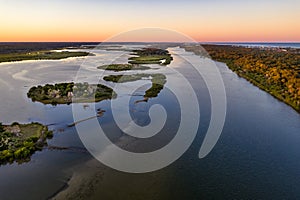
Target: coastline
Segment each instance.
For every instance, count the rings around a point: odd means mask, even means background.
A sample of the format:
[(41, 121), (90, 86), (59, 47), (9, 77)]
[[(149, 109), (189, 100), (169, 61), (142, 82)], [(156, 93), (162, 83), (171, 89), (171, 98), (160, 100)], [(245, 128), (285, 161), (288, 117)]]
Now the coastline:
[(79, 52), (65, 51), (58, 52), (50, 51), (42, 51), (38, 52), (20, 53), (0, 54), (0, 63), (6, 63), (23, 61), (46, 60), (58, 60), (70, 58), (79, 57), (93, 56), (94, 54), (88, 52), (78, 51)]
[(289, 106), (295, 110), (296, 112), (300, 114), (300, 110), (293, 104), (287, 101), (279, 94), (273, 91), (271, 91), (267, 88), (265, 87), (261, 84), (242, 73), (234, 70), (232, 68), (229, 64), (223, 61), (216, 61), (219, 62), (224, 63), (228, 68), (240, 77), (243, 78), (253, 85), (273, 96), (273, 97)]
[[(266, 63), (275, 61), (272, 56), (283, 55), (288, 55), (290, 60), (297, 60), (299, 49), (295, 48), (290, 48), (286, 49), (281, 47), (254, 47), (236, 46), (227, 44), (223, 45), (218, 45), (215, 44), (203, 46), (204, 50), (196, 46), (184, 46), (183, 48), (187, 51), (193, 52), (195, 55), (208, 57), (214, 61), (224, 63), (229, 69), (240, 77), (243, 78), (255, 86), (271, 95), (292, 108), (298, 113), (300, 113), (299, 90), (297, 94), (297, 88), (299, 84), (299, 77), (296, 76), (297, 72), (297, 64), (283, 63), (276, 59), (277, 62), (275, 68), (273, 64), (268, 65)], [(270, 72), (271, 68), (277, 70), (275, 76), (279, 76), (279, 80), (275, 81), (272, 79), (275, 75)], [(280, 71), (285, 72), (287, 71), (294, 76), (283, 76)], [(290, 93), (290, 83), (294, 91)], [(261, 54), (268, 57), (264, 58), (260, 58)], [(292, 54), (285, 54), (287, 50)], [(286, 67), (281, 67), (281, 65)], [(259, 63), (261, 64), (254, 64)]]
[(209, 44), (210, 45), (227, 45), (244, 47), (255, 48), (294, 48), (299, 49), (300, 47), (300, 43), (298, 42), (261, 42), (215, 42), (217, 43), (214, 42), (210, 43), (203, 43), (203, 45)]

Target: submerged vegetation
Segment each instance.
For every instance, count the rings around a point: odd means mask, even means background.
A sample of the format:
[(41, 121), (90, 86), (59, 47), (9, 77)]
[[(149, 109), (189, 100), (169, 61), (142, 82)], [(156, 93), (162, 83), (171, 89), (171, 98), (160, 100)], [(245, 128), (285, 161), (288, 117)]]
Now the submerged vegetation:
[[(288, 48), (284, 49), (280, 48), (251, 48), (235, 46), (221, 45), (203, 45), (203, 46), (212, 59), (226, 63), (228, 67), (242, 77), (246, 79), (255, 85), (266, 91), (278, 99), (286, 103), (292, 107), (297, 111), (300, 112), (300, 50)], [(185, 49), (197, 53), (200, 47), (194, 46), (186, 46)]]
[(150, 67), (137, 65), (135, 64), (111, 64), (107, 65), (99, 66), (98, 69), (109, 70), (118, 72), (119, 71), (136, 70), (145, 70), (150, 69)]
[(109, 81), (117, 83), (121, 83), (135, 81), (149, 78), (150, 79), (151, 79), (152, 84), (151, 88), (150, 88), (147, 90), (145, 92), (144, 98), (150, 98), (157, 97), (160, 92), (163, 88), (165, 83), (166, 83), (166, 76), (162, 74), (134, 74), (130, 75), (111, 75), (103, 77), (103, 78), (105, 81)]
[(10, 53), (0, 54), (0, 63), (3, 62), (19, 61), (28, 60), (51, 60), (62, 59), (72, 57), (78, 57), (91, 55), (93, 55), (87, 52), (78, 52), (62, 51), (58, 52), (54, 51), (37, 51), (35, 52), (24, 52), (18, 53), (20, 52), (14, 53)]
[(115, 92), (110, 88), (106, 86), (99, 84), (77, 83), (69, 82), (71, 83), (60, 83), (52, 85), (48, 84), (42, 86), (32, 87), (27, 94), (28, 97), (32, 99), (32, 101), (37, 101), (46, 104), (50, 104), (55, 105), (60, 104), (83, 103), (94, 102), (98, 102), (107, 99), (111, 99), (116, 97)]
[(49, 131), (47, 127), (43, 125), (38, 123), (24, 124), (20, 124), (16, 122), (10, 125), (3, 125), (0, 122), (0, 164), (11, 163), (15, 161), (20, 162), (30, 161), (30, 156), (36, 151), (42, 149), (44, 145), (47, 145), (46, 140), (47, 138), (51, 138), (53, 135), (52, 131)]
[(156, 48), (144, 48), (140, 50), (133, 50), (135, 57), (130, 57), (129, 59), (129, 63), (132, 64), (157, 64), (166, 65), (170, 64), (173, 59), (167, 50), (160, 49)]

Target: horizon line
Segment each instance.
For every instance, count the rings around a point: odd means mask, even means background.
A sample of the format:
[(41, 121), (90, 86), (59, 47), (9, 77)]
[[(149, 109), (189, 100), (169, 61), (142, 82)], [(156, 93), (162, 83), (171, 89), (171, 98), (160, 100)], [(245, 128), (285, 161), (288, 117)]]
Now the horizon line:
[(181, 41), (175, 42), (177, 41), (163, 41), (165, 42), (159, 41), (0, 41), (0, 43), (300, 43), (300, 41), (191, 41), (187, 42)]

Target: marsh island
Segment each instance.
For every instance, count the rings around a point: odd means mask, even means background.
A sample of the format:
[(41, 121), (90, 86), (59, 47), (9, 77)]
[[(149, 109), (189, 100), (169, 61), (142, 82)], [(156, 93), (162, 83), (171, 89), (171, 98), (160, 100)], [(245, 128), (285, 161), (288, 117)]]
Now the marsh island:
[(111, 64), (107, 65), (99, 66), (98, 69), (100, 69), (114, 71), (118, 72), (119, 71), (136, 70), (145, 70), (150, 69), (150, 67), (138, 65), (139, 64)]
[(170, 64), (173, 59), (171, 55), (167, 50), (156, 48), (142, 48), (144, 49), (134, 50), (133, 53), (134, 57), (130, 57), (129, 59), (129, 63), (132, 64), (155, 64), (166, 65)]
[(81, 52), (61, 51), (37, 51), (35, 52), (28, 52), (16, 53), (0, 54), (0, 63), (3, 62), (19, 61), (28, 60), (54, 60), (63, 59), (71, 57), (81, 57), (83, 56), (94, 55), (87, 52)]
[(145, 79), (150, 79), (152, 83), (152, 87), (145, 91), (144, 99), (145, 98), (150, 98), (157, 97), (160, 92), (163, 88), (165, 83), (166, 83), (166, 76), (163, 74), (143, 74), (121, 75), (111, 75), (103, 77), (103, 78), (105, 81), (109, 81), (117, 83), (121, 83), (135, 81)]

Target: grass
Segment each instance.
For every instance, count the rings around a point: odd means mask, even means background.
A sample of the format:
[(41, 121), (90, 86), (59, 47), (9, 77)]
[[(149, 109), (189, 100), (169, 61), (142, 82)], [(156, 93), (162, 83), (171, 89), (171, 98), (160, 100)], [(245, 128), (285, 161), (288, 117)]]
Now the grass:
[[(129, 58), (129, 63), (132, 64), (159, 64), (166, 65), (170, 64), (172, 59), (167, 55), (151, 55), (149, 56), (145, 56), (133, 57)], [(165, 60), (165, 62), (162, 62), (162, 60)]]
[(19, 53), (0, 54), (0, 63), (3, 62), (19, 61), (28, 60), (54, 60), (67, 58), (72, 57), (76, 57), (87, 56), (90, 54), (87, 52), (75, 52), (63, 51), (59, 52), (49, 51), (36, 51), (38, 52)]
[(36, 123), (32, 123), (34, 124), (19, 124), (20, 130), (21, 128), (21, 130), (22, 135), (23, 133), (22, 138), (25, 139), (32, 137), (40, 137), (42, 131), (44, 127), (43, 125)]
[(134, 74), (132, 75), (111, 75), (103, 77), (103, 78), (105, 81), (109, 81), (117, 83), (122, 83), (135, 81), (140, 80), (144, 78), (150, 78), (151, 76), (152, 87), (145, 91), (145, 93), (144, 98), (150, 98), (157, 97), (160, 92), (163, 88), (165, 83), (166, 83), (166, 76), (162, 74)]
[(136, 70), (145, 70), (150, 69), (150, 67), (137, 65), (133, 64), (111, 64), (107, 65), (99, 66), (98, 69), (100, 69), (114, 71), (118, 72), (119, 71)]
[(134, 57), (130, 57), (128, 62), (131, 64), (155, 64), (166, 65), (170, 64), (173, 59), (167, 50), (160, 49), (156, 48), (146, 48), (139, 50), (135, 50), (133, 51), (135, 56)]
[(106, 81), (108, 81), (118, 83), (122, 83), (135, 81), (140, 80), (143, 78), (147, 78), (150, 77), (150, 74), (134, 74), (130, 75), (111, 75), (105, 76), (102, 78)]

